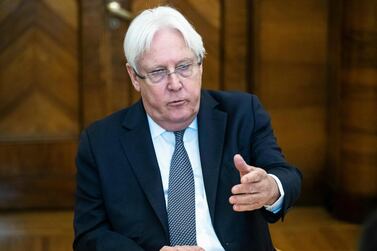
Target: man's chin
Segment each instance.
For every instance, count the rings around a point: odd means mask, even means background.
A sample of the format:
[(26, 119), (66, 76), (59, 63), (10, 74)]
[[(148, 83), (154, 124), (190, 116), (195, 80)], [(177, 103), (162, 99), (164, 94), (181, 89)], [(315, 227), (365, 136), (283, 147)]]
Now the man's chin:
[(185, 125), (185, 127), (189, 126), (193, 120), (195, 116), (191, 114), (186, 116), (183, 116), (183, 114), (179, 114), (176, 116), (172, 116), (170, 119), (171, 123), (177, 125)]

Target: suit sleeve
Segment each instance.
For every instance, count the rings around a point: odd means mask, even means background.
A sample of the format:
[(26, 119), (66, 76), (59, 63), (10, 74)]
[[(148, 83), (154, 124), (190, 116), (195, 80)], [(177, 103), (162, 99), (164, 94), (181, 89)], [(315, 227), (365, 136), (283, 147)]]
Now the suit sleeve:
[(77, 172), (76, 177), (76, 200), (74, 218), (74, 224), (75, 236), (73, 244), (74, 251), (122, 251), (126, 250), (139, 251), (144, 250), (132, 240), (112, 230), (106, 215), (106, 211), (103, 198), (101, 191), (101, 185), (98, 172), (87, 132), (85, 130), (81, 136), (80, 142), (76, 159)]
[(255, 165), (265, 169), (267, 173), (277, 176), (281, 182), (285, 193), (284, 199), (281, 211), (277, 215), (264, 209), (263, 214), (269, 222), (274, 222), (285, 215), (285, 214), (298, 198), (300, 193), (301, 188), (302, 174), (298, 169), (288, 164), (283, 155), (280, 148), (277, 144), (273, 131), (269, 115), (264, 109), (256, 96), (253, 96), (252, 101), (252, 105), (254, 113), (254, 128), (251, 139), (250, 139), (252, 143), (251, 156)]

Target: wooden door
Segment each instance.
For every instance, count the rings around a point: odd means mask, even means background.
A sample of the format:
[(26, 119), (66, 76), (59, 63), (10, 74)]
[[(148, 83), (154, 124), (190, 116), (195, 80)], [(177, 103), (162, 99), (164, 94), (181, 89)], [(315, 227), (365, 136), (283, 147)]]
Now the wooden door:
[[(75, 174), (74, 160), (80, 131), (93, 121), (135, 102), (139, 97), (130, 84), (125, 67), (125, 60), (123, 52), (123, 38), (129, 22), (110, 15), (106, 9), (107, 0), (67, 0), (63, 1), (43, 0), (2, 0), (0, 4), (0, 203), (0, 209), (51, 208), (71, 208), (74, 200)], [(245, 63), (248, 59), (246, 35), (247, 31), (247, 0), (227, 1), (218, 0), (202, 1), (187, 0), (165, 1), (119, 0), (121, 6), (136, 14), (142, 9), (162, 4), (168, 4), (177, 8), (183, 12), (203, 36), (207, 53), (203, 82), (204, 88), (249, 90), (248, 71)], [(236, 5), (241, 8), (230, 8), (229, 4)]]

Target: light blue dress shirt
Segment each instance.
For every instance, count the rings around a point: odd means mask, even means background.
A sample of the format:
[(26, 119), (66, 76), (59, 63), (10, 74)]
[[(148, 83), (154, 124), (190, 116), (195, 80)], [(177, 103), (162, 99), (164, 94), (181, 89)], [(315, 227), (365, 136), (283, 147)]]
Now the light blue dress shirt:
[[(196, 225), (197, 245), (208, 251), (220, 251), (224, 250), (214, 230), (211, 220), (204, 186), (200, 156), (198, 138), (198, 132), (197, 117), (194, 120), (185, 131), (184, 137), (183, 139), (185, 148), (188, 154), (193, 171), (195, 186), (195, 199), (196, 221)], [(162, 128), (148, 115), (147, 116), (150, 130), (155, 152), (160, 170), (164, 194), (167, 207), (168, 195), (170, 162), (175, 148), (175, 137), (173, 132), (169, 132)], [(284, 194), (284, 193), (281, 183), (277, 177), (273, 175), (271, 175), (277, 182), (281, 196), (272, 206), (265, 206), (267, 210), (275, 213), (281, 210)]]

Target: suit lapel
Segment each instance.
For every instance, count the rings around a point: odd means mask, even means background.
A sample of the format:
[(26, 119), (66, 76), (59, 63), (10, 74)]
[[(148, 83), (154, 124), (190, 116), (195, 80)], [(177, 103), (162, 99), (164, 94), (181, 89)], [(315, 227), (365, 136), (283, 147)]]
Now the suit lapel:
[(199, 136), (200, 157), (201, 159), (202, 170), (206, 193), (211, 218), (214, 223), (214, 215), (216, 196), (220, 167), (223, 153), (223, 149), (227, 117), (226, 113), (215, 108), (218, 103), (210, 96), (206, 92), (202, 92), (200, 110), (198, 114)]
[(147, 198), (159, 219), (165, 231), (166, 236), (168, 236), (168, 228), (166, 208), (160, 172), (151, 137), (146, 115), (141, 102), (141, 100), (132, 107), (126, 115), (123, 125), (125, 129), (125, 133), (121, 136), (121, 140), (125, 154), (129, 160), (142, 189), (143, 189)]

